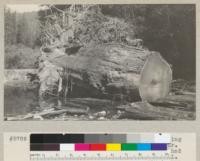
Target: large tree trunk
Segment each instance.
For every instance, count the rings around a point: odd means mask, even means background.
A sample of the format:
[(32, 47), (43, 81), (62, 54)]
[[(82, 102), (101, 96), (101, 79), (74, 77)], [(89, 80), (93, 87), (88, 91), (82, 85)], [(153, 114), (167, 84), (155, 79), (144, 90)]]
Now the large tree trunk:
[[(45, 59), (51, 64), (56, 67), (54, 71), (59, 73), (60, 77), (62, 78), (62, 82), (68, 82), (63, 85), (68, 86), (66, 93), (71, 93), (71, 95), (77, 93), (81, 96), (85, 96), (100, 97), (107, 96), (112, 98), (119, 99), (137, 100), (141, 97), (145, 100), (150, 101), (162, 98), (168, 94), (172, 76), (171, 70), (167, 62), (161, 57), (159, 53), (151, 52), (147, 50), (137, 48), (123, 45), (119, 44), (105, 44), (93, 47), (85, 48), (81, 48), (76, 54), (72, 55), (60, 54), (60, 53), (56, 56), (56, 52), (48, 53), (48, 59), (46, 56)], [(54, 80), (53, 84), (59, 83), (59, 78)], [(59, 68), (65, 69), (61, 72), (58, 72)], [(44, 78), (42, 83), (41, 81), (41, 87), (45, 82)], [(46, 90), (49, 91), (49, 89), (43, 89), (42, 92)], [(44, 66), (43, 70), (48, 69)]]

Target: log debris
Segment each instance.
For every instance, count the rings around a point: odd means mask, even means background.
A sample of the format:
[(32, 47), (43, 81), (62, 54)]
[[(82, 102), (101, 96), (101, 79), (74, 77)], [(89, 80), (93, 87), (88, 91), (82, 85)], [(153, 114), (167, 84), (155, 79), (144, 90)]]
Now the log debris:
[(157, 120), (194, 120), (195, 118), (195, 108), (194, 102), (196, 101), (188, 100), (184, 101), (183, 99), (181, 102), (179, 96), (177, 101), (175, 97), (177, 96), (170, 96), (168, 98), (162, 99), (155, 102), (147, 103), (149, 102), (135, 102), (130, 104), (117, 107), (119, 109), (129, 113), (129, 115), (134, 115), (134, 117), (137, 117), (141, 119), (143, 117), (144, 119)]
[(87, 109), (79, 108), (68, 107), (64, 109), (61, 109), (57, 108), (57, 110), (53, 109), (44, 110), (44, 111), (37, 113), (32, 114), (30, 113), (25, 116), (11, 117), (7, 117), (6, 120), (11, 121), (17, 121), (31, 119), (33, 118), (34, 119), (44, 120), (44, 118), (53, 117), (57, 115), (68, 113), (71, 114), (79, 114), (79, 115), (83, 114), (87, 114), (89, 110), (89, 107), (85, 108)]
[(183, 110), (181, 111), (176, 109), (163, 107), (159, 106), (154, 106), (149, 103), (145, 102), (137, 102), (127, 105), (119, 106), (118, 109), (123, 110), (127, 112), (132, 115), (134, 115), (141, 118), (142, 117), (146, 119), (155, 120), (192, 120), (195, 118), (194, 113), (194, 112), (185, 111)]

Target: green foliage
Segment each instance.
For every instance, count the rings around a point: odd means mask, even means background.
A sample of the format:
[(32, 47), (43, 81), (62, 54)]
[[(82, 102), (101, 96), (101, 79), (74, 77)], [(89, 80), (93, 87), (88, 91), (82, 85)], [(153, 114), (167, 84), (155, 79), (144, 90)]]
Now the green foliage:
[(38, 41), (38, 39), (41, 33), (40, 28), (40, 23), (38, 19), (38, 14), (37, 12), (33, 12), (21, 13), (12, 12), (7, 8), (5, 8), (5, 45), (11, 44), (16, 44), (20, 43), (30, 47), (34, 47), (36, 45), (36, 41)]
[(162, 55), (168, 62), (172, 64), (174, 77), (191, 79), (195, 79), (195, 73), (196, 64), (195, 66), (196, 58), (195, 60), (196, 54), (196, 38), (195, 5), (185, 4), (178, 4), (162, 5), (154, 4), (156, 5), (142, 4), (136, 5), (101, 5), (102, 10), (103, 14), (119, 17), (124, 19), (132, 24), (137, 37), (144, 39), (144, 45), (151, 50), (159, 51)]
[(40, 53), (39, 48), (37, 48), (33, 49), (22, 44), (17, 44), (19, 45), (12, 45), (6, 46), (5, 51), (5, 68), (8, 69), (19, 69), (24, 68), (26, 69), (37, 68), (36, 61), (37, 63), (37, 59), (40, 55)]
[[(104, 31), (106, 27), (111, 28), (111, 30), (116, 29), (121, 33), (127, 33), (133, 35), (132, 37), (140, 38), (144, 40), (144, 45), (151, 50), (159, 51), (162, 55), (173, 67), (174, 77), (182, 78), (195, 79), (196, 55), (196, 28), (195, 5), (185, 4), (158, 4), (118, 5), (97, 5), (101, 9), (102, 15), (99, 17), (94, 14), (90, 15), (85, 15), (88, 21), (85, 25), (80, 22), (77, 22), (73, 29), (75, 32), (75, 36), (86, 41), (102, 39), (106, 41), (115, 31), (111, 33)], [(48, 5), (44, 5), (50, 7), (48, 9), (40, 11), (37, 13), (28, 13), (20, 14), (13, 12), (6, 8), (5, 11), (5, 45), (20, 43), (30, 47), (33, 47), (37, 45), (41, 45), (40, 38), (42, 34), (40, 24), (45, 25), (46, 20), (46, 16), (52, 15), (56, 15), (59, 20), (58, 21), (62, 28), (62, 14), (59, 10), (64, 11), (70, 7), (70, 5), (65, 5)], [(102, 22), (101, 19), (106, 17), (110, 20)], [(133, 32), (127, 29), (126, 24), (128, 24), (131, 28)], [(88, 31), (83, 29), (87, 29), (86, 25), (90, 25), (90, 30)], [(89, 38), (86, 32), (90, 32), (92, 36)], [(99, 31), (96, 30), (98, 25), (100, 29)], [(81, 5), (75, 5), (80, 9)], [(78, 20), (83, 20), (80, 16)], [(81, 27), (81, 31), (77, 28)], [(93, 22), (89, 23), (91, 19)], [(100, 18), (100, 24), (98, 21)], [(118, 26), (118, 28), (114, 27)], [(113, 21), (118, 20), (120, 21)]]
[(5, 27), (4, 25), (5, 29), (4, 27), (5, 31), (5, 44), (15, 44), (16, 42), (17, 27), (16, 24), (16, 14), (15, 12), (11, 12), (8, 8), (5, 8), (5, 25), (4, 23)]
[(12, 12), (7, 8), (5, 8), (5, 68), (10, 69), (10, 68), (14, 69), (25, 68), (36, 68), (36, 67), (35, 63), (38, 56), (40, 55), (38, 47), (40, 45), (40, 41), (38, 39), (40, 35), (40, 30), (38, 17), (37, 12), (20, 13)]

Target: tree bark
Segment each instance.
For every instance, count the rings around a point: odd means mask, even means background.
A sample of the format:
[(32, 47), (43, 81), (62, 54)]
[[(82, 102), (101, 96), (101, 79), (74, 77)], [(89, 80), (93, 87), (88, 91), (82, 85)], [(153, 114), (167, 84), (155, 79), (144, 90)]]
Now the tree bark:
[[(71, 81), (72, 86), (76, 93), (78, 93), (83, 96), (101, 97), (104, 95), (113, 97), (120, 94), (126, 96), (130, 100), (138, 100), (140, 95), (144, 100), (149, 101), (159, 99), (164, 97), (168, 94), (172, 77), (171, 69), (166, 61), (161, 57), (159, 53), (151, 52), (148, 50), (128, 46), (120, 44), (105, 44), (103, 45), (99, 45), (94, 47), (82, 48), (74, 55), (63, 55), (56, 57), (55, 53), (51, 53), (49, 57), (48, 56), (48, 61), (55, 66), (65, 69), (62, 74), (63, 82), (67, 77), (67, 81)], [(54, 56), (51, 58), (51, 54)]]

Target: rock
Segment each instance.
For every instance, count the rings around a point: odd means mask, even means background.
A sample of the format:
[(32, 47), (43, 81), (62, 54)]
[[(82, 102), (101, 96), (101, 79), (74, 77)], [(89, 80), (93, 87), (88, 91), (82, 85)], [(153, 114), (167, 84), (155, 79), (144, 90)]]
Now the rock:
[(95, 117), (91, 115), (90, 114), (89, 119), (93, 120)]
[(107, 112), (106, 114), (106, 111), (100, 111), (102, 112), (98, 112), (94, 114), (95, 116), (102, 117), (106, 116)]
[(118, 110), (117, 113), (118, 115), (122, 114), (122, 111)]
[(36, 114), (34, 116), (33, 114), (33, 119), (43, 120), (45, 119), (41, 116)]
[(113, 114), (112, 119), (117, 119), (121, 116), (119, 115), (114, 115)]
[(105, 120), (105, 117), (99, 117), (98, 120)]
[(132, 39), (128, 37), (127, 36), (126, 41), (127, 43), (132, 46), (136, 46), (138, 48), (143, 48), (143, 40), (141, 39)]

